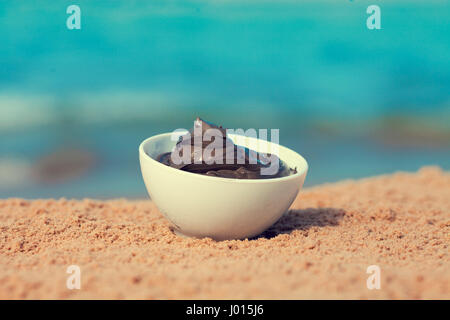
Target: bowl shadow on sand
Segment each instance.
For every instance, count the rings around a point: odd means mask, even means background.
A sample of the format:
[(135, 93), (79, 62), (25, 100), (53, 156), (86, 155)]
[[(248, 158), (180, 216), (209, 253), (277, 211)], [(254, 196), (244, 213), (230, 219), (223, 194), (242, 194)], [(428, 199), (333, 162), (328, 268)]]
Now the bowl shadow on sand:
[(345, 214), (345, 210), (338, 208), (307, 208), (305, 209), (296, 209), (290, 210), (285, 214), (273, 225), (268, 229), (259, 235), (251, 238), (248, 240), (255, 240), (263, 238), (270, 239), (282, 234), (288, 234), (295, 230), (306, 231), (312, 227), (337, 226)]

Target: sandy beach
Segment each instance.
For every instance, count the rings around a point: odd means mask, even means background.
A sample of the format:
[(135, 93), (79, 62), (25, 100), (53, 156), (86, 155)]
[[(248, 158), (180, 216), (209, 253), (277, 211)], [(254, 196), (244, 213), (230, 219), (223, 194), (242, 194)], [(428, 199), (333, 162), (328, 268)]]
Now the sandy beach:
[[(288, 213), (277, 223), (256, 239), (217, 242), (210, 239), (190, 239), (177, 237), (151, 201), (131, 201), (123, 199), (109, 201), (49, 199), (31, 201), (20, 199), (0, 200), (0, 299), (76, 299), (80, 298), (113, 299), (272, 299), (450, 299), (450, 265), (449, 261), (450, 227), (450, 174), (435, 167), (425, 167), (415, 173), (398, 173), (352, 181), (344, 181), (302, 190)], [(71, 265), (79, 265), (81, 272), (81, 289), (68, 290), (66, 268)], [(381, 271), (381, 289), (368, 290), (366, 268), (371, 265), (378, 265)]]

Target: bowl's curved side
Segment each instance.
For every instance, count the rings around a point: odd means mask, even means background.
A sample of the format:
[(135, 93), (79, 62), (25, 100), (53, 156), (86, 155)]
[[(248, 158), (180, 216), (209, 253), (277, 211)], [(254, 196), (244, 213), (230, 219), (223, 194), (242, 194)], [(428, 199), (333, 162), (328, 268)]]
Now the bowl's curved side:
[[(170, 134), (157, 136), (140, 146), (140, 160), (142, 173), (145, 184), (151, 198), (159, 209), (176, 228), (185, 235), (197, 237), (210, 237), (217, 240), (246, 238), (259, 234), (279, 219), (292, 203), (303, 183), (306, 175), (306, 170), (299, 174), (284, 178), (257, 180), (240, 180), (211, 177), (185, 172), (171, 168), (160, 163), (151, 158), (157, 154), (168, 151), (176, 143), (170, 139)], [(286, 162), (290, 165), (295, 162), (300, 166), (304, 160), (302, 157), (295, 159), (296, 153), (286, 148), (280, 148), (280, 158), (287, 157), (291, 163)]]

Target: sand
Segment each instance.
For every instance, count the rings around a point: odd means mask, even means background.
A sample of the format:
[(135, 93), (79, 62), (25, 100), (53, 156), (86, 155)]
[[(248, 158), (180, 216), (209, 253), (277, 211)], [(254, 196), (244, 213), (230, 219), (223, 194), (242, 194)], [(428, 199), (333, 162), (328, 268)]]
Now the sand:
[[(302, 190), (288, 214), (261, 236), (250, 240), (217, 242), (210, 239), (190, 239), (177, 237), (151, 201), (114, 200), (110, 201), (78, 200), (41, 200), (29, 201), (21, 199), (0, 200), (0, 299), (68, 299), (87, 298), (108, 299), (112, 298), (141, 299), (323, 299), (343, 298), (348, 299), (450, 299), (450, 266), (449, 262), (450, 224), (450, 174), (434, 167), (426, 167), (415, 173), (399, 173), (353, 181), (345, 181)], [(67, 275), (66, 270), (69, 265), (79, 265), (81, 272), (81, 289), (69, 290), (66, 286)], [(366, 281), (369, 276), (366, 272), (369, 265), (377, 265), (380, 269), (381, 289), (368, 290)]]

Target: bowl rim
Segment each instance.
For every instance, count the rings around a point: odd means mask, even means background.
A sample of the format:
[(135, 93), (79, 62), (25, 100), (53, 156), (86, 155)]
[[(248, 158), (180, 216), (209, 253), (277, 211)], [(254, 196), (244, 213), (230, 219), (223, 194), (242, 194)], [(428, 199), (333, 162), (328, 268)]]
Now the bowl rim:
[[(297, 173), (288, 176), (282, 177), (273, 178), (265, 179), (240, 179), (217, 177), (209, 176), (205, 175), (182, 170), (171, 167), (164, 164), (154, 159), (145, 152), (144, 146), (152, 140), (166, 136), (172, 135), (174, 133), (171, 132), (154, 135), (143, 140), (139, 146), (139, 154), (161, 168), (165, 168), (167, 170), (175, 170), (179, 174), (180, 174), (207, 180), (228, 183), (256, 184), (271, 183), (294, 180), (306, 174), (309, 168), (308, 163), (304, 157), (295, 151), (279, 144), (257, 138), (251, 138), (263, 141), (272, 144), (277, 145), (282, 148), (286, 149), (294, 153), (303, 160), (304, 164), (301, 169), (297, 168)], [(240, 136), (235, 134), (232, 136)]]

